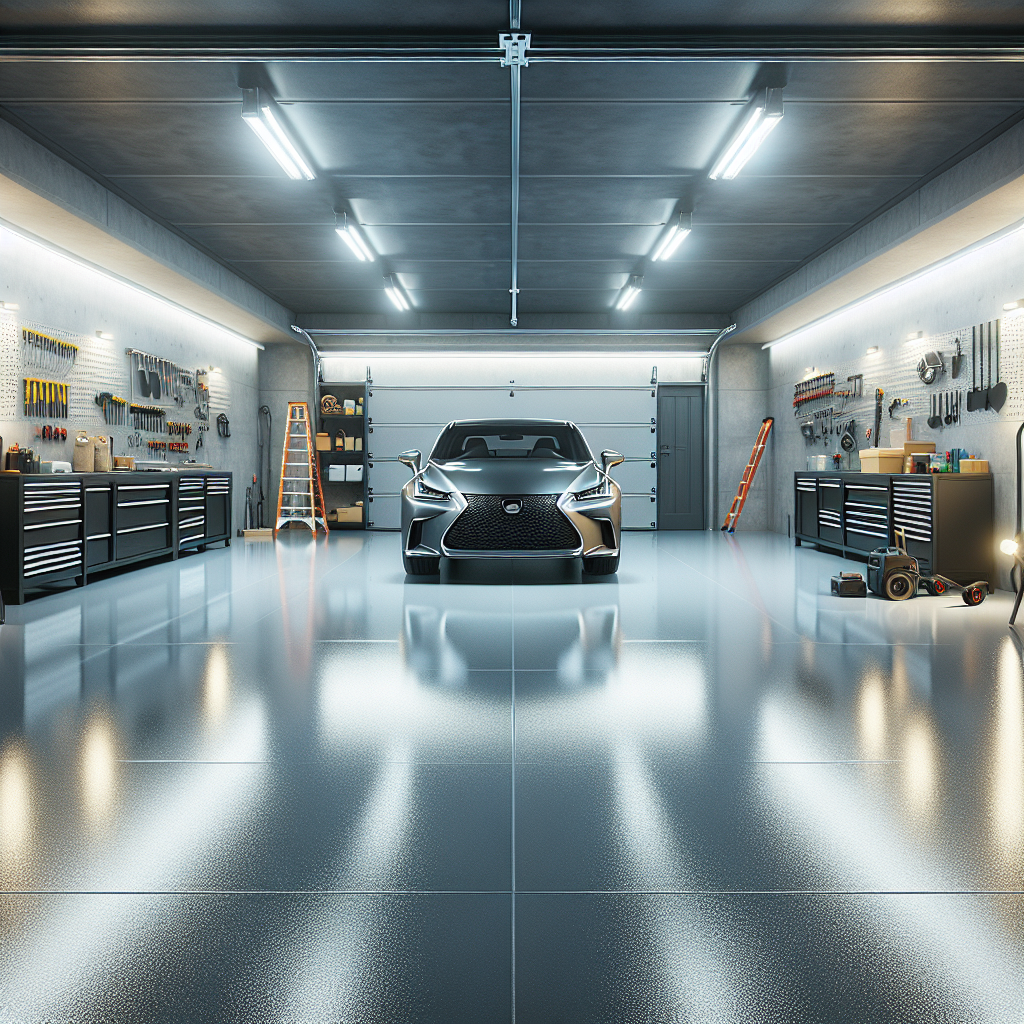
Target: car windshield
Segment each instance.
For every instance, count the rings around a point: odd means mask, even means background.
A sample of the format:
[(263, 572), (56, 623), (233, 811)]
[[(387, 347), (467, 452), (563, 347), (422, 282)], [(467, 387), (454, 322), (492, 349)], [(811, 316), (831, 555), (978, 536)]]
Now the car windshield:
[(564, 423), (524, 423), (487, 421), (474, 423), (456, 423), (442, 432), (430, 457), (437, 461), (503, 458), (538, 458), (576, 462), (588, 462), (591, 457), (582, 436), (575, 427)]

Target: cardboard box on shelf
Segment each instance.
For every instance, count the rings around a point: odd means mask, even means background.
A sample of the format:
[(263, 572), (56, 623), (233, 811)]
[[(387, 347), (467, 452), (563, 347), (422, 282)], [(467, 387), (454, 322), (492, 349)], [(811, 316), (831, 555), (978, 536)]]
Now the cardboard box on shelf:
[(349, 507), (344, 507), (333, 510), (335, 520), (339, 522), (362, 522), (363, 516), (363, 507), (361, 502), (356, 505)]
[(979, 459), (959, 459), (960, 473), (989, 473), (989, 464), (987, 460)]
[(315, 446), (317, 451), (331, 451), (331, 444), (330, 435), (327, 433), (321, 433), (317, 432), (315, 439)]
[(904, 453), (903, 448), (871, 448), (858, 451), (861, 462), (861, 471), (867, 473), (903, 473)]

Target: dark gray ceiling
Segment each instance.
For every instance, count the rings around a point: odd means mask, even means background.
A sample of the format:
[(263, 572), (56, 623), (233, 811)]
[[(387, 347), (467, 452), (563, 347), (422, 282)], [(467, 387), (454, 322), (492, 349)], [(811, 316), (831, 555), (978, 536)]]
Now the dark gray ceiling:
[[(423, 313), (507, 313), (509, 304), (509, 73), (494, 63), (271, 63), (140, 62), (0, 63), (0, 103), (8, 117), (299, 313), (366, 314), (390, 310), (380, 284), (383, 270), (398, 273)], [(606, 314), (631, 273), (646, 274), (638, 311), (666, 314), (727, 313), (1022, 112), (1024, 79), (1020, 63), (824, 62), (783, 65), (708, 61), (691, 63), (536, 63), (522, 70), (521, 314)], [(508, 25), (507, 4), (471, 2), (344, 4), (344, 26), (336, 3), (162, 3), (132, 5), (140, 24), (184, 31), (203, 25), (368, 31), (496, 34)], [(540, 40), (544, 31), (605, 32), (708, 26), (855, 26), (874, 23), (877, 3), (568, 4), (527, 2), (522, 25)], [(742, 105), (766, 73), (787, 76), (785, 119), (736, 181), (710, 182), (706, 170), (733, 127)], [(270, 87), (319, 173), (314, 182), (294, 182), (285, 177), (240, 118), (239, 76), (256, 74)], [(0, 4), (5, 28), (26, 29), (114, 28), (123, 4)], [(1024, 28), (1024, 4), (958, 3), (941, 7), (941, 30), (958, 26)], [(381, 264), (359, 265), (333, 232), (333, 207), (350, 210), (382, 257)], [(678, 205), (694, 209), (694, 232), (669, 264), (645, 260)]]

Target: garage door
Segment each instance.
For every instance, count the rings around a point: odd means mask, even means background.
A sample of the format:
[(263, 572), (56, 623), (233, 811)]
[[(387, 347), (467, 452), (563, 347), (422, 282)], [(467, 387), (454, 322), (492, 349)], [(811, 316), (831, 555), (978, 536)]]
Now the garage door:
[[(505, 417), (566, 419), (577, 423), (595, 455), (608, 448), (621, 452), (627, 460), (612, 472), (623, 491), (623, 528), (651, 530), (657, 521), (656, 419), (657, 401), (650, 363), (627, 365), (625, 360), (590, 360), (583, 367), (577, 359), (500, 361), (483, 357), (470, 357), (426, 360), (423, 356), (400, 360), (391, 357), (374, 361), (367, 402), (367, 434), (369, 502), (368, 524), (377, 530), (400, 528), (400, 491), (410, 471), (397, 460), (398, 453), (415, 448), (427, 455), (444, 425), (455, 419)], [(336, 369), (325, 359), (325, 380)], [(609, 364), (596, 369), (595, 362)]]

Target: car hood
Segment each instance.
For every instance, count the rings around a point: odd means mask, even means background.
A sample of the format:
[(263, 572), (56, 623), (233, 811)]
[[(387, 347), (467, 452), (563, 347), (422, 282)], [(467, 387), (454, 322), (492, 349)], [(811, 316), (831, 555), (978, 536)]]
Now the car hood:
[(585, 477), (578, 486), (581, 490), (597, 484), (599, 477), (593, 462), (565, 463), (547, 459), (528, 459), (452, 460), (439, 463), (430, 462), (423, 476), (427, 484), (446, 490), (452, 487), (465, 494), (512, 495), (535, 494), (562, 494), (584, 473)]

